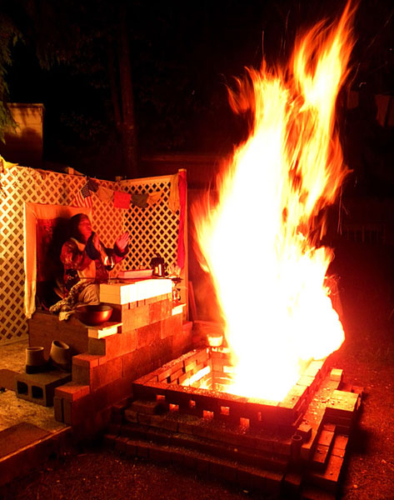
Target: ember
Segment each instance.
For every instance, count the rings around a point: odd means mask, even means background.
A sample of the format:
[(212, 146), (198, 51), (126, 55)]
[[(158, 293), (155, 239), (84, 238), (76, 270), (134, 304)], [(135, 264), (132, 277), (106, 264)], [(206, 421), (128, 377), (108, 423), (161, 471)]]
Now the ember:
[[(333, 257), (332, 251), (319, 245), (319, 239), (324, 233), (325, 228), (322, 210), (334, 201), (347, 171), (343, 164), (339, 140), (335, 127), (335, 105), (338, 92), (347, 75), (347, 66), (352, 48), (351, 23), (354, 11), (348, 4), (338, 22), (330, 27), (322, 21), (298, 41), (288, 70), (269, 70), (264, 62), (260, 71), (248, 70), (248, 81), (238, 81), (238, 93), (230, 92), (230, 102), (236, 112), (251, 110), (254, 115), (254, 127), (247, 142), (239, 147), (217, 182), (219, 202), (215, 207), (195, 206), (193, 211), (198, 243), (204, 258), (203, 266), (212, 275), (225, 325), (226, 339), (230, 347), (235, 370), (233, 387), (226, 390), (239, 395), (281, 401), (296, 382), (305, 367), (311, 359), (323, 359), (341, 346), (344, 339), (343, 328), (330, 300), (330, 291), (325, 282), (326, 271)], [(233, 262), (242, 263), (241, 284), (229, 270)]]

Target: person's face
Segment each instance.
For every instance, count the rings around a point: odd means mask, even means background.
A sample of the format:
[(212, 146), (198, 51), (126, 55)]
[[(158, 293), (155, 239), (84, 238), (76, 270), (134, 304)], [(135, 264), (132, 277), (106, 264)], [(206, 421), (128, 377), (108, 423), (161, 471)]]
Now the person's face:
[(78, 230), (85, 243), (86, 243), (92, 233), (92, 230), (90, 221), (88, 217), (82, 217), (78, 225)]

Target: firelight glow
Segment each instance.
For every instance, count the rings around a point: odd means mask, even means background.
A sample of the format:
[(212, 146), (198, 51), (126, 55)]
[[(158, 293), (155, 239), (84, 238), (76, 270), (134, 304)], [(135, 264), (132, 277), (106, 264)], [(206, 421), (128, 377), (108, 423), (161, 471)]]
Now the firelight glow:
[(335, 129), (335, 107), (338, 92), (347, 75), (347, 67), (353, 44), (351, 25), (354, 11), (348, 3), (339, 21), (330, 26), (322, 21), (296, 42), (294, 53), (287, 70), (269, 70), (264, 62), (260, 71), (248, 70), (249, 81), (238, 81), (238, 93), (230, 92), (230, 103), (236, 113), (250, 109), (254, 114), (254, 126), (248, 140), (237, 149), (217, 180), (218, 202), (213, 208), (208, 202), (192, 208), (198, 245), (203, 256), (203, 266), (211, 272), (225, 325), (225, 333), (235, 365), (235, 382), (228, 392), (280, 402), (296, 382), (308, 362), (313, 359), (322, 359), (340, 347), (344, 339), (344, 331), (329, 297), (330, 291), (325, 283), (327, 269), (333, 257), (332, 250), (315, 244), (324, 233), (324, 225), (321, 215), (323, 208), (334, 202), (347, 171), (344, 165), (338, 135)]

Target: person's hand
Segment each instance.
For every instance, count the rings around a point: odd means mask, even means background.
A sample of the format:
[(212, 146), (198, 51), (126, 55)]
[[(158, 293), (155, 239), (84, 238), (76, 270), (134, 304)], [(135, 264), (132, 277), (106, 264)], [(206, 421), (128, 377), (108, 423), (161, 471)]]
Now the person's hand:
[(99, 252), (101, 251), (101, 247), (100, 240), (97, 234), (95, 233), (92, 239), (93, 244), (96, 250)]
[(129, 240), (129, 234), (127, 233), (125, 233), (121, 235), (116, 239), (116, 244), (119, 250), (123, 253), (125, 250), (128, 244)]

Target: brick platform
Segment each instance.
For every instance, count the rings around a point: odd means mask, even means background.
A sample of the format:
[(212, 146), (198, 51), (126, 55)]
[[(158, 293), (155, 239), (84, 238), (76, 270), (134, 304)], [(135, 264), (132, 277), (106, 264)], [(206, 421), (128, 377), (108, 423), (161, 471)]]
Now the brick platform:
[[(188, 353), (134, 382), (134, 400), (114, 408), (112, 422), (105, 437), (105, 442), (125, 455), (144, 457), (156, 461), (177, 464), (200, 471), (204, 471), (246, 488), (261, 491), (267, 494), (283, 494), (285, 498), (335, 498), (343, 468), (350, 432), (354, 425), (361, 402), (362, 390), (356, 387), (350, 387), (343, 384), (341, 370), (331, 370), (323, 364), (313, 364), (299, 381), (301, 388), (294, 388), (285, 400), (276, 406), (244, 398), (233, 399), (232, 395), (177, 385), (186, 373), (190, 380), (194, 368), (204, 369), (204, 363), (209, 364), (209, 348)], [(251, 417), (258, 410), (263, 415), (257, 426), (250, 425)], [(302, 406), (302, 412), (299, 416), (292, 410)], [(228, 411), (224, 413), (220, 410), (225, 400)], [(276, 418), (264, 418), (265, 411)], [(290, 413), (282, 413), (283, 408), (291, 408)]]
[[(94, 435), (108, 424), (111, 414), (111, 407), (121, 400), (132, 397), (133, 383), (136, 379), (157, 368), (180, 355), (191, 348), (191, 329), (189, 323), (183, 324), (183, 309), (172, 302), (172, 294), (168, 293), (170, 280), (147, 280), (140, 284), (112, 287), (106, 284), (103, 290), (103, 297), (114, 309), (111, 319), (112, 323), (104, 333), (97, 329), (93, 332), (91, 326), (87, 352), (72, 357), (72, 381), (56, 390), (54, 401), (56, 419), (73, 427), (74, 433), (83, 437)], [(126, 302), (132, 295), (137, 300)], [(159, 294), (154, 296), (155, 288)]]

